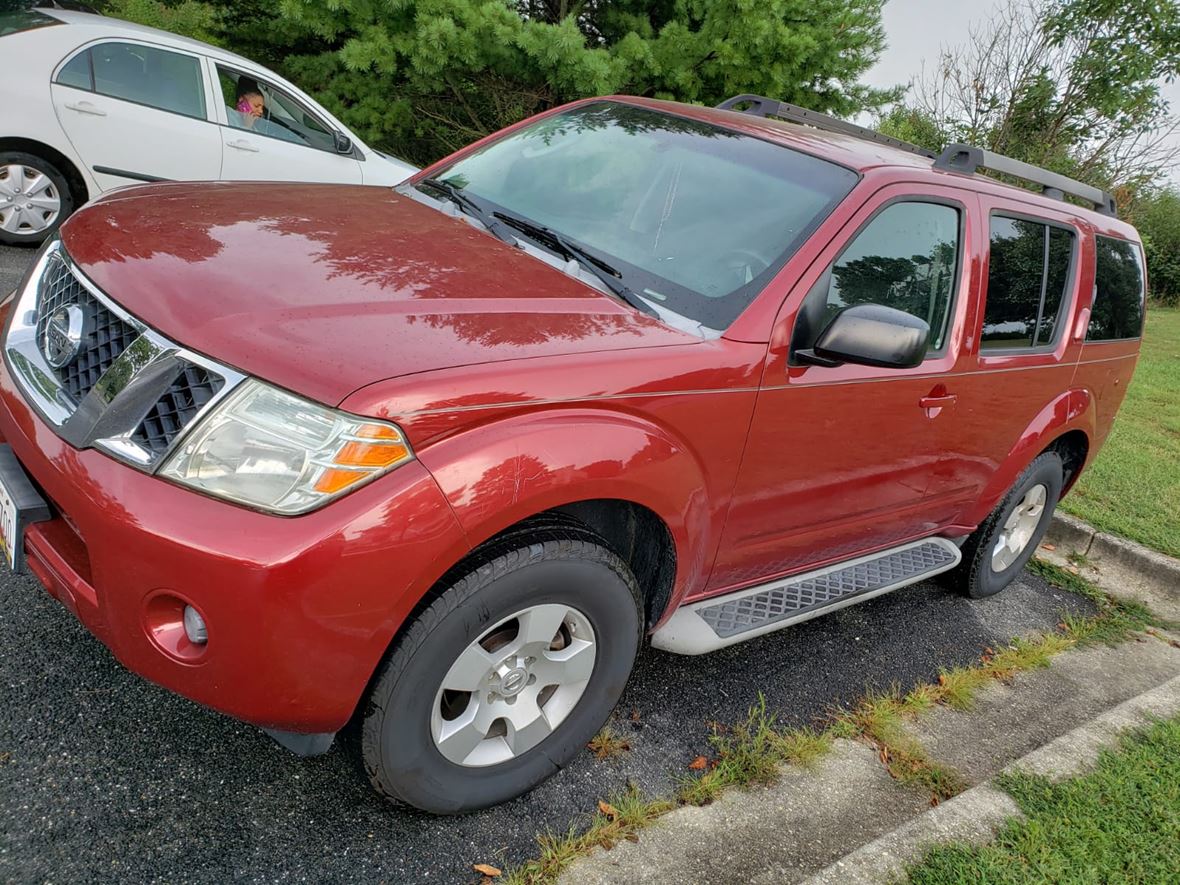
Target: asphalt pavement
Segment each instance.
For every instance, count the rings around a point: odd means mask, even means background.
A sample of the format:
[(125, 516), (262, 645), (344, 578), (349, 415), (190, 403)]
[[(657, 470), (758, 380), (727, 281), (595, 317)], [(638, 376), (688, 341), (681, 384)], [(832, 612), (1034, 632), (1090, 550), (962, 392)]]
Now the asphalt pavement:
[[(585, 824), (598, 799), (634, 783), (651, 794), (671, 793), (692, 758), (707, 751), (711, 724), (740, 721), (760, 696), (792, 726), (821, 721), (838, 705), (851, 703), (868, 688), (908, 687), (937, 677), (940, 668), (967, 663), (1021, 633), (1052, 628), (1065, 612), (1089, 612), (1089, 602), (1029, 576), (991, 600), (969, 601), (931, 584), (918, 585), (707, 656), (688, 659), (650, 650), (643, 653), (614, 721), (632, 749), (602, 762), (587, 751), (533, 793), (497, 808), (458, 818), (438, 818), (389, 805), (372, 792), (354, 756), (339, 744), (323, 757), (299, 760), (254, 729), (179, 698), (122, 669), (106, 649), (30, 578), (13, 576), (0, 566), (0, 882), (474, 882), (473, 862), (508, 867), (535, 855), (535, 835)], [(0, 294), (15, 284), (31, 252), (0, 247)]]

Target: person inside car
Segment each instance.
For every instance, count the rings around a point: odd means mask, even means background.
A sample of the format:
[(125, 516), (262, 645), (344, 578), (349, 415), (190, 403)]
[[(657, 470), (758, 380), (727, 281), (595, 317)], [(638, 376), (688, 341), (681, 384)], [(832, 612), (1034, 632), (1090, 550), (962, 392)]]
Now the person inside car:
[(262, 118), (265, 108), (265, 100), (255, 81), (242, 78), (238, 84), (235, 103), (237, 112), (239, 116), (238, 125), (242, 128), (253, 128), (255, 121)]

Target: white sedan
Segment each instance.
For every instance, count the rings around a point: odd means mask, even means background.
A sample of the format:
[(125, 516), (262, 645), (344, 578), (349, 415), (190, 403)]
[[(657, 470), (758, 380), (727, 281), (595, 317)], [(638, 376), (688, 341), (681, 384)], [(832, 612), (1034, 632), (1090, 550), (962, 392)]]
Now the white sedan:
[(397, 185), (417, 169), (371, 149), (305, 93), (264, 67), (207, 44), (111, 18), (55, 9), (0, 13), (0, 51), (6, 73), (0, 79), (0, 244), (36, 244), (52, 233), (73, 210), (107, 190), (134, 183), (167, 180), (283, 180)]

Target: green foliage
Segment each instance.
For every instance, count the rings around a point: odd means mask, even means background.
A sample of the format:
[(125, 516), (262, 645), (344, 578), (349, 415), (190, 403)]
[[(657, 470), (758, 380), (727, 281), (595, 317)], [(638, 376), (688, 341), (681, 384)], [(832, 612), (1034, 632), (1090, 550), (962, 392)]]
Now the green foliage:
[(1175, 188), (1168, 188), (1151, 193), (1136, 202), (1130, 213), (1131, 219), (1143, 238), (1147, 260), (1150, 290), (1154, 301), (1163, 305), (1180, 306), (1180, 192)]
[(858, 82), (885, 46), (880, 17), (883, 0), (581, 0), (303, 0), (281, 0), (276, 9), (255, 0), (239, 3), (224, 0), (108, 0), (107, 12), (218, 43), (280, 71), (310, 93), (374, 145), (422, 164), (529, 115), (569, 100), (600, 94), (624, 93), (710, 104), (741, 92), (758, 92), (824, 111), (849, 115), (896, 98), (897, 93), (871, 89)]
[(932, 885), (947, 883), (1112, 882), (1145, 883), (1175, 881), (1180, 859), (1180, 719), (1170, 719), (1123, 738), (1117, 751), (1104, 751), (1094, 772), (1058, 783), (1024, 773), (1002, 774), (997, 783), (1012, 795), (1027, 818), (1008, 823), (991, 844), (948, 843), (932, 849), (921, 863), (909, 870), (908, 882)]
[(108, 15), (124, 19), (217, 45), (221, 45), (219, 12), (213, 5), (197, 0), (185, 0), (179, 3), (167, 4), (154, 0), (111, 0), (103, 5), (103, 12)]

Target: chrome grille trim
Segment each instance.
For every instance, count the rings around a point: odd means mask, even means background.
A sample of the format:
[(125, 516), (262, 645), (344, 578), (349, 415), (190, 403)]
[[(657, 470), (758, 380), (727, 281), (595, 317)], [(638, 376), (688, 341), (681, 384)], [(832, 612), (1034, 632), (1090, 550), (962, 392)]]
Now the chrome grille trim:
[[(11, 375), (31, 406), (69, 443), (77, 448), (96, 448), (121, 461), (146, 472), (154, 472), (210, 410), (245, 380), (245, 375), (183, 347), (150, 328), (112, 301), (74, 265), (58, 240), (53, 242), (40, 255), (24, 289), (15, 293), (3, 353)], [(60, 262), (100, 307), (139, 333), (124, 349), (77, 401), (66, 388), (61, 375), (49, 365), (40, 348), (38, 307), (42, 283), (53, 262)], [(174, 379), (187, 365), (198, 366), (224, 382), (217, 391), (186, 423), (167, 448), (148, 448), (134, 439), (143, 420)]]

